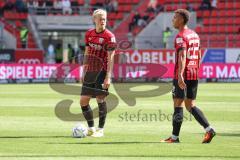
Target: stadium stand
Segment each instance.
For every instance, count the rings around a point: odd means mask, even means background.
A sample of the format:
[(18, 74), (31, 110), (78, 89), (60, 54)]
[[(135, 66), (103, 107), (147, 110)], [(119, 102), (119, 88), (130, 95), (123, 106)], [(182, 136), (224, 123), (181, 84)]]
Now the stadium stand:
[[(147, 24), (158, 15), (164, 12), (171, 12), (178, 8), (186, 8), (190, 5), (193, 11), (196, 11), (197, 15), (198, 24), (195, 29), (201, 37), (203, 47), (211, 47), (215, 48), (224, 47), (239, 47), (240, 45), (239, 38), (240, 40), (240, 2), (235, 0), (225, 1), (219, 0), (215, 9), (203, 10), (200, 7), (203, 0), (157, 0), (156, 3), (164, 8), (157, 13), (147, 12), (150, 1), (138, 0), (129, 1), (127, 0), (117, 0), (117, 11), (110, 11), (108, 15), (108, 25), (114, 32), (119, 39), (129, 39), (129, 26), (136, 11), (142, 16), (148, 16)], [(20, 31), (21, 27), (26, 26), (28, 27), (28, 15), (31, 14), (53, 16), (65, 16), (61, 9), (57, 9), (56, 6), (57, 0), (44, 1), (40, 0), (34, 2), (38, 2), (37, 6), (31, 5), (33, 1), (27, 0), (28, 4), (28, 13), (19, 11), (18, 9), (10, 5), (16, 3), (16, 0), (9, 0), (11, 3), (6, 6), (6, 2), (2, 1), (0, 3), (2, 17), (0, 20), (4, 25), (4, 29), (16, 37), (17, 45), (16, 43), (16, 48), (22, 48), (23, 46), (21, 40)], [(85, 14), (90, 14), (96, 7), (103, 7), (107, 9), (109, 4), (104, 0), (70, 0), (72, 12), (71, 16), (77, 16)], [(35, 41), (33, 34), (29, 27), (29, 31), (27, 41), (27, 48), (39, 48)], [(136, 26), (131, 30), (130, 35), (134, 38), (146, 25), (141, 26)]]
[[(232, 48), (240, 46), (240, 42), (238, 41), (240, 38), (240, 2), (232, 0), (228, 1), (218, 1), (216, 8), (202, 10), (201, 7), (202, 0), (169, 0), (161, 1), (163, 0), (158, 0), (158, 4), (159, 3), (164, 6), (164, 12), (171, 12), (179, 8), (187, 8), (187, 2), (191, 4), (193, 11), (196, 11), (197, 15), (198, 24), (196, 28), (195, 27), (196, 32), (200, 35), (202, 42), (202, 47), (207, 48), (205, 47), (219, 48), (224, 47), (228, 47)], [(131, 32), (133, 35), (137, 35), (143, 28), (137, 28)]]

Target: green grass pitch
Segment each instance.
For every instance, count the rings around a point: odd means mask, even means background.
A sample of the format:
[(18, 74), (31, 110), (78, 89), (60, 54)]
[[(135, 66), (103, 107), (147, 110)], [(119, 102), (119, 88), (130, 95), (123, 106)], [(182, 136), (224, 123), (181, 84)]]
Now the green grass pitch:
[[(101, 138), (92, 138), (76, 139), (71, 137), (71, 129), (77, 122), (68, 122), (59, 120), (55, 115), (54, 109), (57, 103), (64, 99), (72, 99), (74, 101), (71, 111), (75, 113), (80, 113), (79, 100), (79, 96), (66, 95), (55, 92), (47, 84), (5, 85), (0, 85), (0, 160), (19, 159), (23, 160), (34, 159), (68, 159), (93, 159), (97, 158), (104, 159), (160, 159), (205, 159), (240, 159), (240, 93), (240, 83), (208, 83), (199, 85), (197, 104), (203, 111), (208, 118), (212, 126), (216, 129), (217, 135), (213, 140), (211, 144), (201, 144), (204, 131), (198, 124), (193, 117), (190, 117), (186, 110), (184, 111), (186, 118), (181, 129), (180, 140), (181, 144), (165, 144), (159, 143), (161, 139), (166, 138), (171, 134), (171, 121), (167, 120), (154, 119), (150, 119), (150, 115), (155, 114), (156, 116), (160, 112), (169, 115), (173, 112), (171, 94), (169, 93), (158, 97), (142, 98), (138, 98), (137, 103), (135, 107), (129, 107), (121, 99), (117, 108), (109, 113), (107, 120), (105, 131), (105, 137)], [(150, 84), (145, 85), (134, 89), (141, 90), (147, 90)], [(141, 112), (139, 119), (133, 117)], [(92, 100), (91, 105), (96, 106), (95, 100)], [(112, 87), (111, 92), (116, 93)], [(127, 85), (125, 84), (114, 84), (117, 85)], [(99, 120), (95, 120), (96, 125)], [(130, 119), (130, 115), (134, 116)]]

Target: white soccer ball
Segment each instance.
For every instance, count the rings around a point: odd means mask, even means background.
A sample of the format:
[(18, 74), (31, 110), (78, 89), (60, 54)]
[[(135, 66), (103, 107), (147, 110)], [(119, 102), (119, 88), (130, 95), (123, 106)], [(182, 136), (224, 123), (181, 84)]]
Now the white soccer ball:
[(85, 138), (87, 136), (88, 130), (86, 126), (80, 123), (76, 125), (72, 130), (72, 136), (75, 138)]

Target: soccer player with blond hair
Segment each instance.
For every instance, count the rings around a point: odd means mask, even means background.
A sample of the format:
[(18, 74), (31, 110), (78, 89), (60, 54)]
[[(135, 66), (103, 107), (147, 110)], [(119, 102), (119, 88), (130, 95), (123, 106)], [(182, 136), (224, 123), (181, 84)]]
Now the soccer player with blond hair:
[[(113, 58), (115, 51), (116, 42), (114, 34), (106, 28), (107, 16), (107, 12), (102, 9), (98, 9), (93, 12), (92, 18), (93, 16), (93, 21), (95, 25), (95, 28), (88, 30), (85, 35), (85, 39), (86, 47), (85, 51), (84, 58), (82, 81), (83, 84), (81, 93), (80, 102), (83, 114), (87, 122), (88, 126), (88, 136), (96, 137), (100, 137), (104, 136), (104, 128), (107, 112), (107, 105), (105, 99), (108, 94), (108, 89), (110, 85), (111, 81), (111, 75), (113, 67)], [(99, 112), (99, 122), (97, 130), (94, 126), (93, 112), (89, 104), (91, 98), (96, 98), (98, 104)]]

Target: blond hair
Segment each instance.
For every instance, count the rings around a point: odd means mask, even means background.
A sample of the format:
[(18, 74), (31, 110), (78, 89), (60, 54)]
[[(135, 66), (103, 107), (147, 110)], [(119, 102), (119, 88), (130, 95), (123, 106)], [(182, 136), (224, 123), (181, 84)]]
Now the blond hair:
[(102, 9), (96, 9), (93, 13), (93, 15), (91, 16), (96, 17), (98, 15), (106, 15), (107, 17), (107, 11)]

